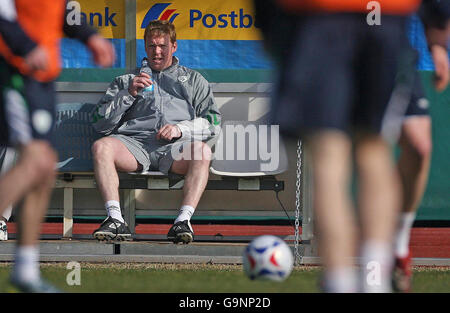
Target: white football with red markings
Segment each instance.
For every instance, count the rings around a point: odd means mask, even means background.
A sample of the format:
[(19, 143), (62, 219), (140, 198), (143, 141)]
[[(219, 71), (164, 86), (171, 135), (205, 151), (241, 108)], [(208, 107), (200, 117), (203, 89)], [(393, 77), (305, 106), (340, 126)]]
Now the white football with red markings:
[(290, 274), (293, 267), (293, 255), (291, 250), (287, 244), (280, 238), (270, 235), (264, 235), (256, 238), (247, 245), (243, 255), (243, 265), (245, 274), (251, 279), (256, 279), (278, 281), (284, 281)]

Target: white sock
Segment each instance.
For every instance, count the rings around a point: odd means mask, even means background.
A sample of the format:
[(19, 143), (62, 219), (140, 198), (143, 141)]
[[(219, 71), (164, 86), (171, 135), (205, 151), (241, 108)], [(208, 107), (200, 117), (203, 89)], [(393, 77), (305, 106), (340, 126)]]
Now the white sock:
[(383, 293), (392, 292), (391, 283), (391, 274), (393, 259), (393, 253), (391, 245), (389, 243), (374, 241), (368, 241), (363, 244), (361, 249), (362, 285), (363, 292), (376, 293)]
[(192, 216), (195, 211), (195, 208), (191, 207), (193, 206), (184, 205), (180, 208), (179, 213), (179, 214), (174, 223), (178, 223), (176, 222), (187, 220), (188, 222), (189, 227), (192, 229), (190, 222), (190, 220)]
[(12, 214), (12, 205), (11, 205), (7, 207), (4, 211), (2, 215), (4, 219), (5, 217), (6, 221), (10, 221), (9, 220)]
[(357, 274), (355, 269), (351, 267), (344, 267), (331, 270), (326, 270), (324, 274), (324, 284), (325, 292), (332, 293), (350, 293), (357, 292)]
[(22, 281), (35, 281), (40, 278), (39, 261), (39, 246), (23, 246), (25, 247), (18, 246), (16, 250), (14, 266), (12, 271), (12, 275), (14, 279)]
[(110, 200), (105, 203), (105, 207), (107, 211), (108, 216), (109, 216), (123, 223), (124, 221), (124, 220), (121, 213), (120, 203), (119, 202), (114, 200)]
[(397, 232), (395, 238), (395, 243), (394, 248), (395, 256), (400, 257), (406, 257), (409, 253), (409, 246), (411, 229), (413, 225), (416, 216), (416, 212), (407, 212), (401, 214), (399, 220), (397, 228)]

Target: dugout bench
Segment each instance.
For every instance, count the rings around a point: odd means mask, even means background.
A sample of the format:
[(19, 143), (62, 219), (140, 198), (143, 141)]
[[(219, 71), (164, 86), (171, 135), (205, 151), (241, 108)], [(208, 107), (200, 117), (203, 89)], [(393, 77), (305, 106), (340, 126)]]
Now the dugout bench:
[[(210, 172), (221, 179), (209, 179), (205, 190), (222, 190), (253, 191), (272, 190), (276, 192), (284, 190), (284, 181), (277, 180), (275, 176), (286, 171), (288, 167), (287, 157), (285, 147), (277, 133), (272, 134), (276, 129), (248, 121), (223, 121), (222, 130), (232, 130), (231, 132), (223, 131), (215, 145), (221, 148), (221, 158), (211, 160)], [(59, 155), (58, 172), (55, 188), (63, 190), (63, 238), (72, 238), (74, 203), (73, 199), (74, 189), (97, 188), (93, 173), (91, 150), (92, 143), (102, 137), (93, 128), (90, 122), (90, 113), (95, 105), (88, 103), (62, 103), (57, 105), (57, 117), (55, 133), (55, 144)], [(183, 188), (184, 182), (183, 176), (173, 174), (165, 175), (160, 172), (152, 171), (138, 174), (134, 173), (121, 173), (119, 188), (123, 190), (122, 204), (124, 217), (127, 222), (132, 233), (135, 229), (136, 207), (136, 189), (153, 190), (178, 190)], [(237, 150), (238, 139), (233, 136), (236, 127), (247, 130), (258, 138), (258, 145), (264, 145), (268, 152), (273, 147), (279, 151), (276, 166), (268, 167), (267, 155), (263, 156), (259, 153), (254, 155), (248, 150), (252, 141), (249, 135), (246, 151), (239, 156)], [(234, 155), (238, 155), (235, 159), (224, 158), (232, 147)], [(236, 139), (231, 145), (225, 144), (230, 136)], [(279, 141), (272, 141), (276, 136)], [(262, 137), (260, 131), (265, 132)]]

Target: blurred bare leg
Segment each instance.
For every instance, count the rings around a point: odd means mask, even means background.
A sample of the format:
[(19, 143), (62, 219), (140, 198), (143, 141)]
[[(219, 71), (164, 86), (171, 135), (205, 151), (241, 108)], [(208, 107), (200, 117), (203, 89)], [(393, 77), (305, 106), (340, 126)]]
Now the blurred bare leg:
[(349, 193), (349, 188), (351, 173), (351, 141), (348, 136), (341, 132), (335, 131), (323, 131), (307, 138), (306, 145), (310, 151), (313, 169), (313, 179), (315, 219), (319, 251), (325, 266), (324, 280), (326, 292), (356, 292), (356, 284), (352, 258), (355, 254), (355, 219), (352, 213), (352, 205)]

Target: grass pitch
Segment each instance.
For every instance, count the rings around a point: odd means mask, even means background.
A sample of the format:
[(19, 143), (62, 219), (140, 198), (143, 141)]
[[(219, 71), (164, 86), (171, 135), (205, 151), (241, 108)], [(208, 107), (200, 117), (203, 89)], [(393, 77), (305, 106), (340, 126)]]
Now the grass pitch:
[[(149, 264), (119, 263), (103, 264), (81, 263), (80, 280), (81, 285), (68, 286), (66, 279), (71, 270), (66, 268), (67, 263), (42, 263), (41, 268), (43, 276), (62, 290), (68, 292), (94, 293), (98, 292), (113, 293), (183, 293), (187, 292), (194, 293), (313, 293), (320, 292), (318, 285), (321, 271), (320, 267), (303, 266), (294, 268), (293, 272), (285, 281), (280, 283), (265, 281), (251, 281), (244, 274), (241, 265), (184, 264)], [(450, 293), (450, 267), (414, 267), (413, 292), (438, 293)], [(11, 263), (0, 263), (0, 292), (9, 292), (14, 291), (8, 280), (11, 267)]]

